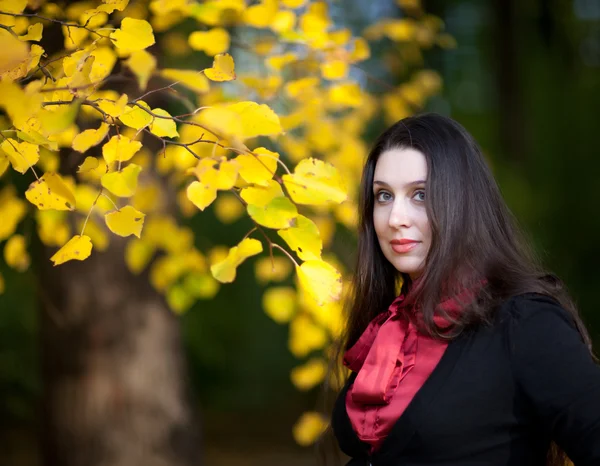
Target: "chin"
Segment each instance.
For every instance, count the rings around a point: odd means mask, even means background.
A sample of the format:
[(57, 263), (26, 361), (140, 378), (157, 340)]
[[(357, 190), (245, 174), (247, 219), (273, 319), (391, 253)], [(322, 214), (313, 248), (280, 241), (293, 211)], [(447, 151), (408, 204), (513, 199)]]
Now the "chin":
[(397, 271), (405, 274), (412, 275), (422, 272), (422, 268), (421, 265), (423, 262), (421, 258), (411, 257), (401, 258), (395, 257), (394, 260), (390, 261)]

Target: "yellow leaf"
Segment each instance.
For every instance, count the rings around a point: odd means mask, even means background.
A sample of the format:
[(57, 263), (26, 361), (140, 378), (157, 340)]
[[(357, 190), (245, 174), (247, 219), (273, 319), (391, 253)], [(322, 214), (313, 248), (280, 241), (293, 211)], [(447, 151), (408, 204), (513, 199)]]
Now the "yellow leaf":
[(339, 338), (346, 326), (342, 303), (338, 301), (320, 305), (306, 292), (301, 287), (298, 291), (298, 306), (305, 311), (309, 313), (313, 317), (315, 322), (323, 329), (327, 330), (333, 339)]
[(77, 97), (86, 97), (94, 91), (94, 87), (90, 78), (90, 74), (92, 70), (95, 59), (95, 57), (90, 55), (83, 62), (79, 64), (77, 69), (71, 77), (67, 81), (67, 86)]
[(206, 273), (193, 273), (186, 277), (183, 283), (184, 288), (193, 296), (200, 299), (212, 299), (218, 291), (220, 287), (220, 283), (217, 281), (210, 275)]
[(241, 117), (242, 131), (241, 138), (246, 139), (261, 135), (264, 136), (276, 135), (282, 132), (282, 130), (279, 118), (271, 108), (264, 104), (259, 104), (249, 101), (244, 102), (239, 102), (228, 106), (228, 109), (237, 113)]
[[(89, 184), (80, 183), (75, 186), (76, 210), (85, 215), (88, 213), (96, 201), (94, 210), (103, 213), (112, 209), (113, 206), (109, 199), (103, 196), (98, 197), (98, 187), (89, 185)], [(97, 180), (99, 181), (100, 177), (98, 175)], [(93, 171), (87, 173), (93, 173)]]
[(30, 258), (27, 252), (25, 238), (21, 235), (12, 235), (6, 243), (4, 249), (4, 257), (6, 264), (20, 272), (27, 270), (30, 264)]
[(0, 149), (6, 154), (14, 170), (24, 174), (27, 170), (38, 162), (39, 158), (39, 146), (26, 142), (19, 142), (11, 138), (6, 138), (0, 145)]
[(295, 12), (282, 10), (277, 12), (270, 25), (270, 27), (273, 31), (281, 33), (291, 30), (295, 27), (296, 21), (296, 16)]
[(195, 31), (191, 33), (188, 39), (188, 42), (191, 48), (195, 50), (203, 51), (208, 55), (213, 56), (227, 51), (230, 46), (230, 36), (226, 29), (218, 27), (219, 28), (214, 28), (207, 31)]
[(287, 131), (303, 126), (307, 121), (307, 117), (305, 112), (301, 111), (296, 111), (290, 114), (281, 116), (280, 119), (283, 129)]
[(261, 242), (255, 239), (249, 238), (244, 238), (238, 245), (231, 248), (228, 253), (227, 257), (223, 260), (215, 264), (211, 265), (211, 272), (215, 279), (222, 283), (230, 283), (235, 279), (237, 267), (247, 258), (260, 253), (263, 249)]
[(0, 11), (11, 13), (16, 13), (18, 14), (23, 12), (27, 5), (27, 0), (0, 0)]
[(271, 68), (277, 71), (281, 71), (284, 66), (291, 63), (298, 61), (299, 59), (297, 55), (290, 52), (282, 55), (274, 55), (269, 57), (265, 59), (265, 63)]
[[(63, 131), (49, 135), (48, 140), (52, 142), (45, 146), (51, 151), (55, 150), (52, 147), (55, 142), (58, 146), (56, 150), (58, 152), (58, 148), (62, 148), (71, 147), (74, 139), (79, 132), (79, 129), (74, 123), (67, 128)], [(60, 159), (57, 152), (54, 153), (60, 164)], [(42, 157), (42, 152), (39, 156)], [(49, 171), (55, 171), (55, 169)], [(44, 169), (48, 171), (45, 167)]]
[(265, 28), (269, 26), (274, 18), (278, 10), (277, 0), (262, 0), (262, 2), (258, 4), (249, 6), (245, 11), (243, 18), (246, 24), (250, 25), (257, 28)]
[[(86, 235), (90, 237), (93, 247), (99, 251), (104, 251), (107, 249), (110, 240), (105, 228), (99, 225), (96, 221), (91, 218), (90, 217), (85, 225), (85, 231)], [(78, 223), (78, 230), (81, 231), (82, 230), (85, 219), (81, 219)]]
[(212, 68), (208, 68), (204, 70), (204, 74), (213, 81), (228, 81), (233, 80), (236, 78), (234, 61), (231, 55), (226, 53), (216, 55), (214, 59)]
[(261, 135), (267, 136), (282, 133), (281, 125), (278, 117), (273, 110), (264, 104), (259, 104), (249, 101), (245, 101), (223, 106), (215, 106), (205, 110), (200, 113), (200, 121), (209, 127), (217, 130), (223, 135), (231, 135), (239, 138), (243, 140)]
[(290, 287), (271, 287), (264, 292), (262, 300), (262, 305), (267, 315), (272, 318), (275, 322), (282, 324), (290, 321), (294, 313), (296, 305), (296, 292), (294, 288)]
[(162, 137), (167, 137), (172, 138), (180, 136), (177, 131), (176, 124), (171, 115), (167, 111), (160, 108), (156, 108), (151, 111), (156, 115), (165, 117), (167, 118), (161, 118), (155, 117), (149, 128), (151, 132), (157, 136)]
[(282, 176), (283, 182), (293, 201), (299, 204), (318, 205), (325, 205), (331, 202), (336, 203), (340, 203), (347, 199), (347, 194), (341, 178), (334, 166), (318, 159), (310, 158), (301, 161), (296, 167), (294, 173), (290, 175), (286, 174)]
[(17, 226), (25, 215), (27, 210), (25, 202), (15, 195), (13, 186), (9, 185), (0, 191), (0, 219), (3, 219), (0, 223), (0, 241), (1, 241), (11, 236), (15, 231)]
[(266, 186), (252, 186), (242, 189), (240, 195), (247, 204), (258, 206), (265, 206), (270, 203), (272, 199), (283, 196), (283, 192), (279, 183), (273, 180), (269, 180)]
[(90, 78), (92, 82), (97, 82), (101, 81), (110, 75), (117, 60), (117, 56), (112, 48), (103, 46), (97, 48), (91, 52), (91, 55), (95, 57), (95, 59), (90, 72)]
[[(79, 24), (83, 25), (87, 24), (87, 28), (92, 29), (96, 29), (101, 27), (105, 25), (108, 20), (108, 14), (102, 11), (98, 11), (97, 9), (88, 9), (83, 12), (79, 17)], [(76, 16), (76, 14), (72, 13), (68, 16)], [(71, 9), (70, 12), (74, 12)]]
[(305, 5), (307, 1), (308, 0), (281, 0), (282, 5), (288, 8), (295, 9), (299, 8)]
[(333, 266), (321, 260), (308, 260), (296, 268), (300, 284), (315, 300), (319, 305), (331, 302), (336, 301), (340, 298), (342, 287), (341, 275)]
[(228, 190), (233, 188), (237, 179), (238, 167), (234, 162), (228, 161), (223, 156), (219, 161), (217, 167), (217, 160), (209, 158), (207, 158), (200, 160), (195, 168), (189, 171), (194, 173), (202, 184), (213, 187), (218, 190)]
[(353, 48), (351, 53), (350, 58), (352, 62), (357, 62), (365, 60), (370, 57), (370, 48), (367, 41), (363, 37), (353, 38)]
[(0, 32), (0, 75), (3, 79), (7, 79), (11, 81), (24, 77), (26, 73), (26, 64), (29, 60), (30, 54), (28, 44), (20, 41), (7, 30), (2, 29)]
[(136, 193), (139, 173), (142, 169), (141, 166), (134, 164), (130, 164), (120, 171), (107, 173), (102, 176), (101, 181), (102, 186), (115, 195), (121, 197), (129, 197)]
[(324, 78), (330, 80), (334, 80), (346, 78), (348, 74), (349, 68), (348, 63), (343, 60), (338, 59), (325, 62), (321, 64), (321, 73)]
[(314, 93), (315, 89), (318, 89), (320, 81), (318, 77), (311, 76), (303, 78), (293, 81), (289, 81), (285, 86), (285, 90), (288, 95), (294, 99), (298, 99), (308, 93)]
[(149, 263), (155, 251), (155, 246), (143, 240), (136, 238), (132, 238), (127, 244), (125, 250), (125, 261), (131, 272), (137, 275), (142, 272)]
[(42, 147), (40, 149), (40, 159), (38, 163), (41, 169), (45, 172), (56, 172), (59, 170), (61, 161), (58, 152), (53, 152)]
[(0, 177), (5, 173), (10, 163), (8, 159), (4, 154), (0, 154)]
[[(130, 204), (137, 209), (143, 212), (151, 212), (163, 209), (166, 200), (163, 191), (163, 187), (153, 183), (153, 184), (146, 183), (141, 186), (139, 186), (131, 200)], [(144, 168), (148, 168), (148, 165), (140, 165)]]
[(82, 132), (77, 135), (73, 140), (72, 146), (74, 150), (82, 153), (87, 151), (92, 147), (98, 144), (105, 138), (108, 133), (109, 129), (109, 125), (103, 122), (98, 129), (89, 129)]
[(19, 37), (19, 40), (24, 41), (40, 41), (42, 37), (43, 28), (43, 24), (40, 22), (33, 24), (28, 27), (27, 34)]
[(258, 282), (262, 284), (271, 281), (282, 281), (288, 276), (291, 271), (291, 261), (287, 258), (279, 256), (275, 256), (271, 257), (264, 257), (257, 260), (255, 264), (255, 275)]
[(286, 197), (274, 197), (269, 203), (264, 206), (259, 206), (248, 204), (247, 211), (252, 219), (259, 224), (269, 228), (279, 229), (291, 227), (298, 214), (296, 206)]
[(22, 140), (30, 143), (35, 145), (44, 146), (53, 151), (57, 151), (58, 147), (56, 143), (51, 141), (33, 128), (39, 128), (39, 120), (33, 116), (28, 122), (33, 124), (30, 126), (22, 126), (23, 130), (17, 130), (16, 134), (18, 138)]
[(202, 23), (213, 26), (219, 24), (223, 19), (232, 18), (230, 17), (237, 18), (237, 14), (243, 12), (246, 7), (244, 0), (212, 0), (202, 3), (195, 3), (191, 13), (192, 16)]
[(75, 235), (49, 259), (54, 262), (53, 266), (59, 265), (70, 260), (84, 260), (90, 256), (92, 248), (92, 245), (90, 237), (85, 235)]
[(327, 362), (322, 358), (312, 358), (303, 365), (293, 368), (290, 374), (291, 382), (300, 390), (308, 390), (318, 385), (324, 380), (327, 373)]
[(120, 116), (124, 111), (127, 107), (128, 98), (127, 94), (122, 94), (116, 101), (112, 101), (104, 99), (99, 100), (97, 103), (100, 109), (110, 116), (116, 118)]
[(350, 230), (354, 230), (357, 228), (358, 220), (358, 210), (356, 205), (349, 202), (345, 202), (335, 207), (334, 212), (336, 219)]
[(204, 125), (217, 136), (221, 138), (227, 135), (234, 135), (240, 137), (243, 132), (242, 122), (240, 116), (235, 112), (231, 110), (226, 106), (215, 106), (206, 109), (201, 112), (200, 111), (199, 122)]
[(330, 40), (336, 45), (341, 46), (345, 46), (352, 37), (352, 33), (349, 29), (346, 28), (330, 32), (329, 35)]
[(69, 186), (63, 180), (57, 173), (45, 173), (40, 179), (31, 183), (24, 196), (40, 210), (46, 210), (50, 209), (59, 210), (74, 210), (76, 203), (75, 197)]
[(239, 172), (240, 176), (247, 182), (264, 186), (268, 186), (268, 181), (272, 179), (276, 171), (279, 154), (270, 151), (261, 147), (253, 151), (255, 155), (251, 154), (241, 154), (233, 160), (240, 165)]
[(59, 106), (57, 110), (51, 111), (44, 109), (38, 113), (37, 117), (40, 121), (41, 129), (46, 135), (53, 135), (64, 131), (73, 125), (79, 111), (81, 103), (79, 99), (75, 99), (72, 104)]
[(325, 430), (328, 424), (323, 415), (317, 412), (305, 412), (293, 427), (293, 435), (296, 442), (302, 446), (308, 446), (314, 443)]
[(43, 98), (40, 92), (26, 93), (18, 84), (2, 80), (0, 83), (0, 107), (4, 108), (13, 123), (18, 129), (22, 129), (27, 123), (31, 116), (37, 114), (41, 108)]
[(176, 284), (167, 290), (166, 297), (167, 303), (170, 309), (177, 314), (181, 315), (191, 307), (194, 303), (194, 298), (182, 285)]
[(121, 135), (114, 135), (108, 142), (103, 145), (102, 150), (103, 156), (107, 164), (117, 161), (125, 162), (131, 159), (135, 153), (136, 153), (140, 150), (142, 146), (141, 142), (130, 140), (127, 136)]
[(327, 342), (328, 338), (327, 333), (324, 328), (314, 323), (312, 319), (304, 313), (300, 313), (294, 317), (289, 326), (289, 337), (288, 346), (293, 355), (300, 359), (312, 351), (322, 349)]
[(59, 246), (66, 243), (70, 236), (70, 229), (67, 220), (66, 211), (48, 210), (43, 211), (37, 210), (35, 214), (38, 235), (43, 243), (48, 246)]
[(215, 214), (220, 221), (225, 224), (230, 224), (242, 216), (245, 210), (243, 205), (235, 196), (221, 195), (216, 201), (214, 206), (215, 210)]
[(105, 223), (112, 232), (120, 236), (126, 237), (132, 235), (134, 235), (140, 238), (142, 227), (143, 227), (145, 214), (137, 210), (131, 206), (126, 206), (118, 210), (105, 214)]
[(132, 52), (138, 50), (142, 50), (154, 44), (155, 40), (151, 26), (148, 22), (144, 20), (126, 17), (122, 20), (120, 29), (118, 29), (110, 34), (110, 37), (116, 47), (126, 52)]
[(214, 187), (205, 185), (198, 181), (194, 181), (187, 187), (187, 196), (189, 200), (201, 210), (203, 210), (208, 206), (215, 200), (217, 195), (217, 191)]
[(97, 169), (99, 165), (99, 160), (95, 157), (90, 156), (86, 157), (84, 161), (78, 168), (77, 173), (81, 173)]
[(114, 10), (123, 11), (127, 6), (130, 0), (103, 0), (102, 4), (97, 7), (96, 10), (102, 12), (106, 12), (104, 13), (110, 14), (114, 12)]
[(351, 107), (356, 108), (360, 106), (363, 101), (361, 89), (358, 83), (345, 83), (341, 84), (338, 84), (329, 88), (329, 94), (328, 96), (331, 103), (337, 106), (344, 107)]
[(140, 90), (144, 91), (146, 88), (149, 80), (156, 67), (157, 62), (155, 57), (146, 50), (139, 50), (133, 52), (125, 62), (129, 68), (133, 71), (137, 78)]
[(305, 261), (312, 260), (319, 260), (321, 257), (322, 243), (319, 231), (316, 225), (308, 218), (299, 214), (295, 220), (295, 225), (289, 228), (278, 231), (278, 235), (295, 251), (300, 259)]
[(87, 48), (72, 53), (68, 55), (62, 60), (62, 64), (65, 76), (70, 77), (74, 75), (77, 70), (81, 68), (85, 61), (90, 55), (91, 49)]
[(171, 81), (178, 82), (195, 92), (201, 94), (207, 92), (210, 88), (208, 80), (201, 71), (173, 69), (163, 69), (160, 73), (161, 75)]
[(163, 255), (154, 261), (150, 270), (150, 281), (154, 288), (164, 293), (171, 286), (177, 281), (182, 274), (186, 272), (187, 267), (183, 257), (176, 255)]
[(240, 78), (241, 81), (247, 86), (253, 89), (263, 99), (269, 100), (275, 96), (279, 90), (283, 81), (282, 77), (277, 75), (265, 76), (247, 75)]
[(151, 124), (153, 120), (153, 116), (147, 111), (151, 111), (150, 107), (144, 101), (140, 100), (134, 105), (128, 105), (118, 119), (124, 124), (136, 130), (139, 130)]

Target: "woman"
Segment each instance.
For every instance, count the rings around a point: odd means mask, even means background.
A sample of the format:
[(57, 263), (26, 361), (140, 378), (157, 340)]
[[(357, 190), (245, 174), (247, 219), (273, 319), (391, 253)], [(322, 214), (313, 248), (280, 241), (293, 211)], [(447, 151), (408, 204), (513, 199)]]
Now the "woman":
[(557, 277), (543, 273), (525, 246), (477, 144), (461, 125), (438, 114), (426, 114), (401, 120), (379, 136), (366, 162), (360, 192), (360, 218), (357, 265), (353, 281), (343, 362), (352, 371), (336, 401), (331, 424), (341, 450), (352, 458), (349, 465), (427, 465), (536, 466), (565, 464), (565, 452), (576, 466), (600, 465), (600, 369), (592, 355), (589, 337), (570, 298)]

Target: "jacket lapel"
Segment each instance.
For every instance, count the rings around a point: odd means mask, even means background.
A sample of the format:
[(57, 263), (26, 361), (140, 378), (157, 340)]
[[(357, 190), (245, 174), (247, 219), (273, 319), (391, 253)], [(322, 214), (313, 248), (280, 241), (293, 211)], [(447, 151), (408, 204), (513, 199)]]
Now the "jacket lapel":
[(342, 389), (336, 401), (333, 412), (333, 428), (341, 449), (346, 454), (354, 458), (367, 459), (375, 466), (395, 465), (412, 440), (419, 427), (419, 422), (428, 419), (427, 414), (435, 398), (444, 385), (444, 381), (449, 377), (458, 360), (466, 339), (465, 333), (455, 340), (451, 341), (435, 369), (413, 398), (403, 413), (394, 424), (390, 432), (383, 442), (379, 450), (370, 456), (370, 445), (360, 440), (353, 429), (346, 410), (345, 402), (347, 393), (357, 374), (353, 372)]

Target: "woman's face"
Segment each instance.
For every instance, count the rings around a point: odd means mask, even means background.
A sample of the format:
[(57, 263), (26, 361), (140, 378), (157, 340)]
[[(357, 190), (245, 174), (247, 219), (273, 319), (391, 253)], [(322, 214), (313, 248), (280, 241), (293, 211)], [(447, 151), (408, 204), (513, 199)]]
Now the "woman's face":
[(431, 242), (431, 232), (425, 206), (425, 188), (427, 177), (427, 165), (425, 156), (419, 151), (411, 148), (398, 148), (385, 151), (380, 155), (376, 164), (372, 189), (374, 194), (373, 222), (380, 246), (385, 256), (399, 272), (408, 274), (413, 280), (421, 274)]

